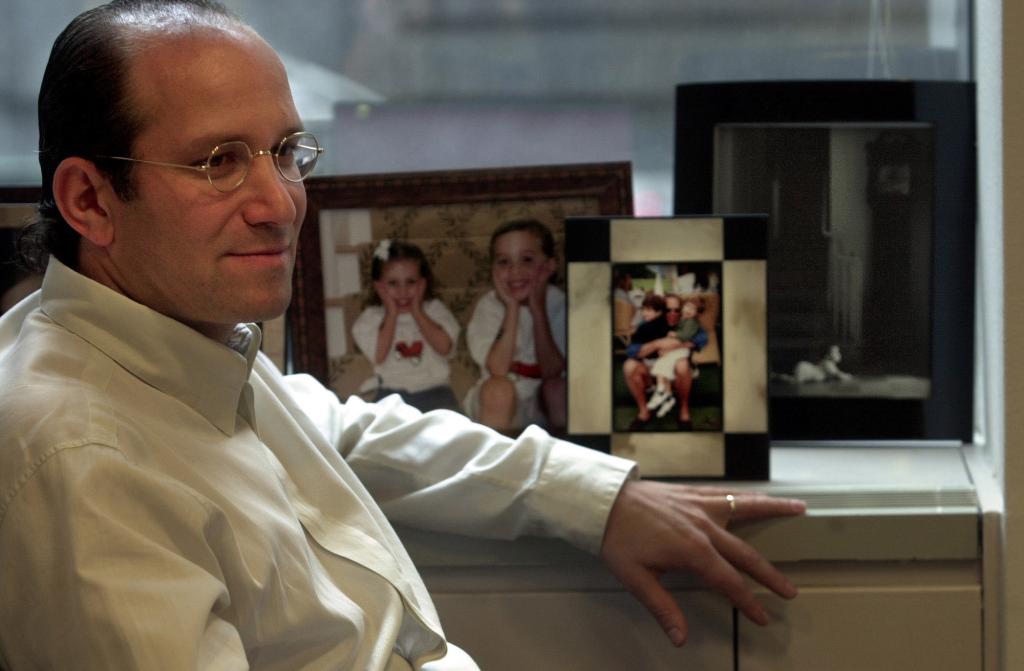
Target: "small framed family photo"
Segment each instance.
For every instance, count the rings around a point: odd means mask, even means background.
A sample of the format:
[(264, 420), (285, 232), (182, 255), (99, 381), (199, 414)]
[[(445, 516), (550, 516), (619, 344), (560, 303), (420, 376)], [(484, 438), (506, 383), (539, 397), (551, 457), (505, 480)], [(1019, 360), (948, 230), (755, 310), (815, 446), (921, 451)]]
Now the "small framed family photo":
[(514, 434), (529, 424), (540, 424), (555, 434), (565, 433), (566, 379), (566, 317), (564, 223), (570, 217), (633, 213), (630, 163), (564, 165), (313, 178), (306, 181), (308, 205), (296, 266), (294, 298), (288, 314), (294, 371), (312, 373), (340, 396), (377, 400), (394, 393), (423, 411), (441, 408), (458, 411), (501, 431)]
[(766, 273), (767, 217), (762, 215), (661, 217), (573, 218), (566, 221), (566, 249), (569, 304), (568, 327), (568, 435), (574, 440), (638, 461), (642, 476), (723, 479), (768, 479), (769, 469)]

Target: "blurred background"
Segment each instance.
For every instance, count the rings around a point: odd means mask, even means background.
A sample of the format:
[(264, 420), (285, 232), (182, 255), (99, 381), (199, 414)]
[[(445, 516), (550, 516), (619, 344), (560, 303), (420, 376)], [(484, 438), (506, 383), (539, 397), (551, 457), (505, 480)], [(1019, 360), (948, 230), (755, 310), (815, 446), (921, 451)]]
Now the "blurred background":
[[(970, 0), (613, 0), (305, 0), (289, 4), (273, 0), (228, 0), (227, 4), (255, 26), (281, 54), (288, 68), (300, 114), (329, 148), (319, 175), (620, 160), (633, 161), (636, 213), (645, 216), (671, 213), (674, 88), (678, 83), (723, 80), (864, 78), (971, 79)], [(35, 104), (39, 83), (54, 36), (75, 14), (101, 3), (70, 0), (7, 0), (0, 47), (0, 185), (37, 184)]]

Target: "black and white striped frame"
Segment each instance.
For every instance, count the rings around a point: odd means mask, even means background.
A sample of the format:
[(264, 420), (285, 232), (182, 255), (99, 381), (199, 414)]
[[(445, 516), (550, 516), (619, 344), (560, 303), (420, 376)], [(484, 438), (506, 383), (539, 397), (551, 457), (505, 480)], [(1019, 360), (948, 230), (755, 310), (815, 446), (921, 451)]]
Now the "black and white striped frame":
[[(769, 479), (769, 446), (767, 338), (767, 215), (706, 216), (569, 218), (566, 222), (566, 247), (568, 302), (568, 432), (570, 440), (636, 460), (644, 477), (756, 480)], [(722, 263), (722, 358), (723, 428), (721, 432), (615, 432), (612, 427), (613, 362), (609, 349), (612, 331), (612, 266), (619, 263), (709, 262)], [(594, 337), (598, 333), (607, 333), (609, 337)]]

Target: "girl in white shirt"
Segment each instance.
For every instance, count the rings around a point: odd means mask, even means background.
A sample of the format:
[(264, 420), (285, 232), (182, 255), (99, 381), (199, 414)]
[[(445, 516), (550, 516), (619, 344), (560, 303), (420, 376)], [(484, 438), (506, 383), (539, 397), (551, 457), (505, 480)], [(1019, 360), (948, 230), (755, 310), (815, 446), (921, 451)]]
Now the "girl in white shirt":
[(354, 340), (361, 351), (373, 364), (379, 383), (376, 400), (397, 392), (408, 403), (424, 412), (441, 408), (459, 411), (458, 402), (450, 385), (450, 359), (454, 354), (460, 328), (454, 316), (442, 302), (434, 297), (432, 272), (422, 250), (414, 244), (384, 239), (375, 249), (371, 264), (372, 291), (367, 299), (367, 306), (355, 321), (352, 330)]
[(493, 232), (490, 243), (493, 288), (479, 300), (467, 328), (467, 343), (470, 353), (481, 369), (481, 378), (466, 396), (465, 407), (470, 417), (501, 431), (514, 431), (530, 424), (539, 424), (557, 432), (565, 428), (565, 397), (566, 303), (564, 291), (552, 284), (557, 266), (552, 232), (536, 219), (507, 222)]

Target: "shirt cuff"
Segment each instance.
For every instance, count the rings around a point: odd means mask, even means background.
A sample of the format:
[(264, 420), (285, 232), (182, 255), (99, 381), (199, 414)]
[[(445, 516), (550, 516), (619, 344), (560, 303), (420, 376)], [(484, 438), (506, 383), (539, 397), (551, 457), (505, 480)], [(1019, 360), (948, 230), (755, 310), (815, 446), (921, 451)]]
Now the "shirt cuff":
[(577, 547), (596, 555), (600, 550), (608, 517), (624, 482), (639, 478), (636, 464), (632, 461), (557, 439), (552, 444), (539, 479), (533, 505), (546, 523), (548, 534), (562, 538)]

